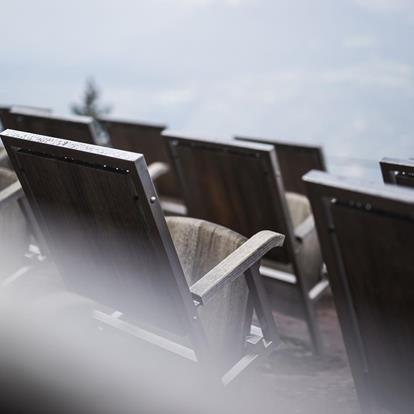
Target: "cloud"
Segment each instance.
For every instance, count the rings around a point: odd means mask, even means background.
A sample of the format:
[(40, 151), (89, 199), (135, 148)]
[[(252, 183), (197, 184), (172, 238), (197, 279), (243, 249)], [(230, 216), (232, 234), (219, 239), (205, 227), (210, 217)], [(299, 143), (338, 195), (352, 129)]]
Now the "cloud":
[[(347, 65), (345, 67), (308, 70), (307, 68), (260, 74), (226, 77), (207, 85), (199, 85), (197, 96), (190, 105), (184, 104), (177, 112), (186, 112), (187, 116), (172, 126), (189, 134), (220, 137), (229, 137), (236, 134), (280, 138), (322, 144), (329, 158), (333, 156), (332, 172), (351, 174), (376, 176), (378, 172), (376, 160), (386, 155), (397, 156), (414, 153), (413, 142), (406, 138), (414, 125), (410, 115), (414, 97), (414, 71), (411, 66), (386, 60)], [(353, 157), (372, 161), (361, 166), (359, 161), (347, 160)], [(338, 155), (342, 160), (340, 165)]]
[(170, 106), (186, 104), (193, 102), (195, 98), (195, 93), (194, 89), (191, 87), (162, 90), (153, 96), (154, 102), (155, 102), (161, 105)]
[(363, 49), (376, 47), (378, 43), (377, 38), (371, 35), (368, 35), (358, 34), (356, 35), (352, 35), (345, 38), (343, 44), (345, 48), (352, 49)]
[(389, 12), (400, 12), (410, 10), (414, 10), (414, 4), (412, 0), (353, 0), (355, 4), (362, 8), (372, 11), (388, 13)]
[(414, 86), (414, 68), (410, 65), (398, 62), (383, 60), (368, 62), (346, 66), (342, 68), (322, 71), (318, 76), (323, 80), (327, 82), (336, 84), (340, 83), (344, 84), (349, 83), (357, 85), (362, 87), (367, 86), (372, 86), (386, 88), (391, 88), (406, 89), (412, 93)]
[(236, 7), (246, 3), (251, 3), (254, 1), (252, 0), (164, 0), (172, 3), (176, 3), (178, 5), (190, 6), (194, 7), (201, 6), (209, 6), (213, 4), (219, 4), (228, 6), (232, 6)]

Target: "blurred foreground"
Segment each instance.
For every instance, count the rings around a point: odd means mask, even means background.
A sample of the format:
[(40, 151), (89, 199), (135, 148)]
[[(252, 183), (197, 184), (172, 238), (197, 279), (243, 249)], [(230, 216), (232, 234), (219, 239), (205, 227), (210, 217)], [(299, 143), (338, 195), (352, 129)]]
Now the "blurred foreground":
[[(2, 407), (7, 407), (7, 412), (72, 413), (223, 413), (233, 412), (242, 413), (262, 412), (283, 413), (331, 413), (344, 414), (359, 413), (353, 382), (348, 368), (331, 296), (320, 302), (318, 312), (327, 349), (324, 358), (314, 358), (306, 345), (306, 328), (303, 322), (274, 314), (282, 333), (286, 335), (283, 347), (247, 373), (225, 388), (209, 380), (209, 373), (201, 372), (198, 366), (187, 365), (153, 348), (149, 349), (134, 338), (102, 328), (92, 317), (94, 303), (65, 291), (49, 265), (33, 274), (24, 275), (2, 289), (0, 303), (0, 333), (2, 340), (0, 359), (2, 388), (1, 399)], [(300, 337), (302, 332), (304, 341), (290, 339), (289, 334)]]

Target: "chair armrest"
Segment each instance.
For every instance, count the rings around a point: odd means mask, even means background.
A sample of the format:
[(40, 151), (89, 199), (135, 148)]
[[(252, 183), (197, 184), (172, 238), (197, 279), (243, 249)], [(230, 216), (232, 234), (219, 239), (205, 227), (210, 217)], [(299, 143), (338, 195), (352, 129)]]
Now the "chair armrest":
[(170, 168), (169, 167), (166, 163), (160, 162), (154, 162), (148, 166), (148, 171), (151, 178), (154, 181), (160, 177), (168, 172)]
[(285, 236), (281, 234), (270, 231), (260, 231), (249, 239), (242, 245), (213, 268), (194, 284), (190, 289), (193, 299), (201, 304), (205, 304), (209, 299), (225, 285), (231, 282), (243, 274), (255, 264), (270, 250), (275, 247), (283, 245)]
[(0, 192), (0, 206), (6, 203), (11, 202), (18, 199), (24, 195), (24, 194), (23, 190), (19, 181), (16, 181), (8, 186)]
[(295, 238), (300, 242), (302, 242), (313, 230), (315, 226), (314, 219), (313, 215), (310, 215), (299, 225), (294, 229)]

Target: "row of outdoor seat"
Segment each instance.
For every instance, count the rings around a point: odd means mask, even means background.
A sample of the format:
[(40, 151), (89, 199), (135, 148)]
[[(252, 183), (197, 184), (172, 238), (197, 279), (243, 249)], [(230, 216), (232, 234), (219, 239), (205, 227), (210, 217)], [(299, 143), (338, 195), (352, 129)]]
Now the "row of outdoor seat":
[[(414, 228), (414, 167), (413, 161), (384, 159), (380, 163), (385, 184), (334, 176), (326, 172), (321, 148), (252, 139), (218, 140), (190, 138), (146, 125), (105, 120), (104, 124), (112, 147), (90, 145), (93, 119), (81, 119), (85, 128), (82, 137), (47, 128), (49, 118), (66, 126), (73, 121), (44, 114), (28, 114), (12, 109), (8, 114), (18, 131), (9, 130), (0, 134), (25, 196), (16, 181), (10, 186), (7, 178), (12, 172), (3, 170), (6, 187), (0, 194), (0, 209), (10, 200), (21, 202), (30, 233), (46, 256), (51, 255), (68, 287), (126, 316), (124, 321), (101, 310), (96, 315), (100, 321), (149, 340), (142, 327), (153, 326), (151, 341), (191, 360), (220, 362), (222, 382), (227, 382), (252, 361), (250, 347), (255, 344), (255, 356), (281, 343), (271, 309), (306, 318), (315, 350), (321, 347), (315, 316), (315, 303), (329, 286), (322, 268), (325, 262), (357, 390), (364, 412), (410, 413), (414, 402), (411, 391), (414, 378), (413, 329), (414, 316), (413, 251), (410, 236)], [(121, 132), (124, 125), (131, 129), (136, 125), (136, 133), (130, 132), (130, 152), (116, 150), (116, 126)], [(183, 206), (180, 217), (168, 216), (168, 209), (163, 210), (163, 193)], [(26, 117), (41, 119), (42, 131), (16, 124)], [(140, 141), (153, 144), (154, 153), (161, 148), (163, 157), (138, 149)], [(159, 197), (155, 188), (168, 171), (175, 187), (158, 187)], [(145, 139), (145, 128), (153, 131)]]
[[(227, 227), (249, 238), (262, 229), (277, 231), (286, 235), (284, 247), (268, 254), (261, 267), (272, 308), (306, 321), (313, 347), (317, 353), (321, 350), (321, 342), (315, 315), (315, 304), (329, 286), (322, 272), (322, 259), (310, 207), (301, 178), (303, 174), (312, 169), (326, 170), (321, 147), (273, 141), (261, 143), (256, 139), (238, 138), (234, 140), (222, 140), (214, 142), (208, 139), (194, 139), (163, 132), (165, 126), (102, 118), (99, 122), (107, 134), (106, 146), (144, 154), (151, 175), (160, 197), (160, 203), (166, 215), (185, 216), (202, 219)], [(2, 124), (6, 128), (94, 144), (99, 143), (97, 122), (88, 117), (61, 117), (33, 109), (10, 108), (3, 110)]]

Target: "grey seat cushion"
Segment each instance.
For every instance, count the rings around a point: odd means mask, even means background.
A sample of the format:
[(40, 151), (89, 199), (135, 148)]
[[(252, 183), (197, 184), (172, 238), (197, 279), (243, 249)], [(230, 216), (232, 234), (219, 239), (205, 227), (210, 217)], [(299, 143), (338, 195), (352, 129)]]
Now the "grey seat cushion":
[[(243, 276), (227, 285), (205, 305), (198, 307), (199, 316), (208, 340), (209, 346), (215, 357), (225, 365), (231, 364), (239, 360), (244, 350), (245, 338), (249, 328), (252, 315), (252, 311), (247, 284)], [(190, 287), (216, 265), (245, 242), (246, 238), (233, 231), (218, 225), (201, 220), (184, 217), (167, 217), (167, 223), (187, 281)]]
[[(316, 227), (314, 225), (312, 230), (308, 233), (306, 238), (298, 242), (298, 262), (302, 269), (305, 278), (304, 281), (309, 289), (317, 283), (320, 279), (323, 260), (320, 248)], [(288, 207), (291, 217), (294, 229), (296, 228), (312, 215), (312, 212), (310, 203), (306, 196), (291, 192), (286, 192), (286, 198)], [(268, 261), (267, 264), (276, 269), (285, 272), (294, 274), (292, 264), (286, 264)]]
[(288, 207), (292, 221), (293, 227), (295, 228), (303, 222), (308, 216), (312, 214), (310, 203), (307, 197), (303, 195), (297, 193), (291, 192), (286, 192), (286, 199)]

